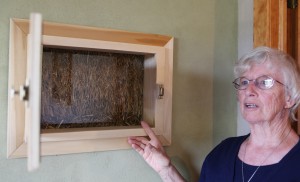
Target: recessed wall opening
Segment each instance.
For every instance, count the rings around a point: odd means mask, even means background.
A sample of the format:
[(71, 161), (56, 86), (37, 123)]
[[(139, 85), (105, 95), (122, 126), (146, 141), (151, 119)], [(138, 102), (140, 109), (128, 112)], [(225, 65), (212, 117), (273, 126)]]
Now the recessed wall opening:
[(117, 52), (98, 50), (80, 50), (65, 48), (61, 48), (44, 46), (43, 51), (42, 78), (41, 113), (41, 128), (42, 132), (59, 132), (59, 130), (71, 129), (72, 131), (97, 129), (105, 127), (127, 127), (140, 125), (140, 121), (144, 119), (154, 122), (154, 101), (157, 97), (155, 87), (157, 87), (155, 81), (156, 74), (154, 54), (150, 55), (138, 54), (127, 52)]
[[(61, 24), (53, 22), (42, 21), (41, 44), (42, 50), (31, 47), (36, 37), (41, 36), (29, 31), (30, 21), (21, 19), (10, 19), (10, 39), (8, 91), (13, 94), (8, 99), (7, 136), (7, 158), (34, 157), (30, 151), (34, 149), (37, 155), (39, 147), (41, 156), (126, 149), (130, 148), (127, 142), (128, 136), (146, 136), (145, 132), (139, 124), (140, 120), (146, 121), (151, 127), (164, 146), (171, 145), (172, 101), (173, 63), (173, 54), (174, 38), (169, 36), (153, 34), (75, 25)], [(42, 54), (42, 60), (28, 58)], [(39, 63), (42, 61), (41, 68)]]

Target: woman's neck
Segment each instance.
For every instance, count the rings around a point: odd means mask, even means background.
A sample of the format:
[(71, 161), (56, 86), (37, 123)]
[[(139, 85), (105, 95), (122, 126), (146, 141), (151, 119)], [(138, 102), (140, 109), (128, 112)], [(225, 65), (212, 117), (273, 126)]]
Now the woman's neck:
[(252, 144), (257, 146), (268, 145), (272, 146), (276, 145), (284, 139), (288, 134), (291, 130), (292, 129), (290, 124), (288, 120), (282, 120), (277, 122), (273, 121), (273, 122), (264, 121), (260, 123), (252, 124), (250, 127), (250, 131), (249, 144)]
[[(295, 131), (289, 126), (284, 129), (275, 133), (273, 137), (268, 135), (269, 134), (265, 135), (260, 133), (251, 133), (248, 139), (244, 141), (240, 148), (239, 154), (239, 158), (245, 163), (256, 166), (267, 165), (278, 163), (299, 141), (299, 137)], [(267, 136), (264, 139), (263, 136)]]

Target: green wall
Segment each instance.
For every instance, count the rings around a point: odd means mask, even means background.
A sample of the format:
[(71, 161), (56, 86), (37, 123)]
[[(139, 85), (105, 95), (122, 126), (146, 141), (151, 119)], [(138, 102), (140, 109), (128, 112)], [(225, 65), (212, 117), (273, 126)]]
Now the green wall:
[(7, 99), (9, 27), (9, 18), (28, 18), (30, 12), (42, 12), (44, 20), (49, 21), (117, 29), (139, 32), (162, 34), (175, 37), (173, 103), (173, 126), (172, 145), (166, 148), (173, 161), (189, 181), (195, 181), (199, 175), (203, 159), (212, 148), (223, 138), (235, 135), (236, 127), (236, 111), (234, 91), (231, 87), (232, 73), (232, 66), (237, 56), (237, 0), (218, 1), (214, 0), (126, 0), (15, 0), (0, 0), (0, 94), (0, 181), (56, 182), (60, 181), (69, 182), (118, 181), (131, 182), (136, 181), (151, 182), (160, 180), (156, 173), (146, 165), (139, 155), (132, 150), (126, 150), (42, 157), (42, 166), (36, 173), (27, 173), (26, 168), (26, 159), (6, 159), (7, 109)]
[[(237, 47), (237, 13), (238, 15), (237, 8), (238, 7), (237, 3), (232, 4), (227, 1), (217, 1), (215, 16), (215, 31), (216, 31), (214, 39), (215, 43), (214, 56), (214, 69), (213, 73), (214, 77), (213, 84), (213, 94), (214, 92), (213, 101), (213, 140), (214, 145), (218, 144), (222, 140), (230, 135), (236, 134), (237, 129), (236, 125), (237, 107), (237, 100), (232, 82), (234, 80), (233, 71), (233, 66), (235, 62), (238, 58)], [(235, 8), (234, 12), (231, 8)]]

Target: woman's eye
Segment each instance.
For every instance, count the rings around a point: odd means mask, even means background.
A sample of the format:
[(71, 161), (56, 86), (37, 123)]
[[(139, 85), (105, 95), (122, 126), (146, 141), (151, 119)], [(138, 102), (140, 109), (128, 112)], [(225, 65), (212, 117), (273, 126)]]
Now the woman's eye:
[(241, 82), (241, 85), (248, 85), (248, 81), (246, 80), (241, 80), (240, 84)]

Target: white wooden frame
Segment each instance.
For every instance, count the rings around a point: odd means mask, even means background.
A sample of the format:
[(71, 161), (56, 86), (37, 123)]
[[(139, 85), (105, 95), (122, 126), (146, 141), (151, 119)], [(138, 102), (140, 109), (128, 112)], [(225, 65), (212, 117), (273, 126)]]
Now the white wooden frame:
[[(89, 27), (43, 22), (43, 32), (42, 39), (43, 45), (58, 47), (65, 47), (79, 49), (101, 49), (124, 52), (128, 52), (149, 55), (145, 61), (145, 66), (156, 66), (156, 84), (164, 86), (164, 95), (162, 99), (153, 99), (147, 102), (153, 109), (145, 112), (155, 112), (154, 125), (153, 129), (163, 144), (164, 145), (171, 145), (172, 103), (172, 84), (173, 62), (173, 38), (168, 36), (104, 29)], [(63, 132), (65, 130), (60, 130), (60, 132), (41, 132), (41, 155), (51, 155), (88, 152), (124, 149), (131, 147), (127, 144), (127, 136), (144, 136), (145, 133), (141, 127), (103, 127), (96, 130), (88, 130), (80, 131), (76, 130)], [(29, 32), (29, 21), (21, 19), (11, 19), (10, 24), (9, 70), (9, 75), (8, 88), (10, 93), (12, 88), (18, 90), (18, 86), (25, 84), (27, 61), (27, 39)], [(25, 130), (25, 107), (24, 102), (19, 100), (16, 96), (8, 97), (8, 118), (7, 147), (7, 158), (13, 158), (26, 157), (27, 153), (27, 144), (24, 140)], [(157, 89), (150, 85), (145, 85), (146, 89)], [(149, 76), (144, 79), (153, 79), (153, 77)], [(146, 94), (146, 97), (153, 97)]]

